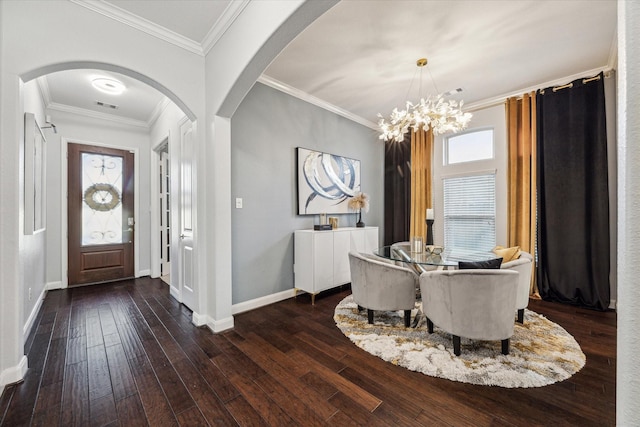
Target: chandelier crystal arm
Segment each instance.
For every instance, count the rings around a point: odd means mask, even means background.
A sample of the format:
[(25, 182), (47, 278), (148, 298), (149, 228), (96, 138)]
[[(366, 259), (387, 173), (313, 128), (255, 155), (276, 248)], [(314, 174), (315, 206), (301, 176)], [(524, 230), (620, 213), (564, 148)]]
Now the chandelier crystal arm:
[[(457, 132), (466, 128), (472, 116), (471, 113), (462, 112), (463, 101), (445, 100), (443, 94), (439, 94), (434, 97), (421, 98), (417, 104), (407, 101), (405, 110), (393, 109), (389, 118), (385, 119), (382, 115), (378, 114), (379, 119), (378, 124), (381, 131), (379, 138), (385, 141), (392, 141), (401, 142), (410, 128), (414, 130), (431, 127), (435, 136), (449, 132)], [(424, 67), (427, 63), (426, 58), (422, 58), (417, 61), (417, 67)]]

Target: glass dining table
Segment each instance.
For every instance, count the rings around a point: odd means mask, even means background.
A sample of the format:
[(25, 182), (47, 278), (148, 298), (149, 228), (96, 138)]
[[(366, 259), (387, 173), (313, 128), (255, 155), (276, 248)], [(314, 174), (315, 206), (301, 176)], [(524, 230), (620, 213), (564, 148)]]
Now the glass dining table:
[(386, 259), (398, 262), (409, 264), (419, 273), (427, 271), (426, 266), (434, 266), (443, 269), (457, 268), (460, 261), (468, 262), (471, 261), (485, 261), (491, 259), (496, 258), (496, 254), (491, 251), (476, 251), (472, 250), (455, 248), (429, 247), (420, 252), (411, 251), (411, 247), (409, 243), (398, 243), (374, 249), (373, 254)]

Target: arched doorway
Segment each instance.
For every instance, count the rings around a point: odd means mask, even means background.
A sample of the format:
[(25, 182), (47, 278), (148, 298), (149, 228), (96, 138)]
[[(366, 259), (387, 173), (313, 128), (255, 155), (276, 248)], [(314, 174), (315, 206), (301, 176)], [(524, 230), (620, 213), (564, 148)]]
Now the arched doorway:
[[(88, 278), (79, 283), (94, 283), (124, 278), (110, 257), (118, 261), (128, 253), (113, 244), (131, 248), (131, 270), (124, 277), (143, 276), (152, 274), (152, 265), (160, 255), (160, 243), (158, 237), (160, 205), (153, 195), (159, 194), (159, 183), (156, 177), (158, 166), (154, 161), (153, 147), (162, 139), (171, 147), (175, 160), (167, 164), (178, 178), (174, 184), (171, 211), (175, 213), (175, 227), (171, 227), (173, 235), (163, 235), (162, 240), (173, 243), (173, 279), (170, 284), (172, 296), (194, 309), (197, 289), (193, 284), (193, 225), (190, 219), (195, 201), (192, 189), (195, 177), (192, 173), (195, 158), (193, 153), (195, 124), (190, 118), (193, 114), (177, 96), (157, 82), (139, 73), (122, 67), (92, 62), (75, 62), (48, 66), (25, 75), (31, 79), (23, 85), (24, 94), (37, 81), (41, 91), (49, 92), (45, 98), (46, 119), (56, 124), (57, 134), (48, 133), (53, 143), (49, 145), (49, 183), (51, 195), (48, 208), (53, 219), (47, 232), (47, 289), (74, 284), (73, 274), (90, 259), (104, 260), (105, 269), (94, 262), (88, 271)], [(71, 184), (73, 166), (68, 149), (80, 146), (86, 153), (89, 147), (101, 152), (108, 149), (122, 150), (123, 155), (132, 152), (131, 182), (134, 183), (130, 198), (135, 198), (126, 216), (115, 226), (110, 222), (114, 239), (97, 241), (93, 253), (91, 242), (77, 239), (82, 234), (75, 230), (85, 226), (87, 221), (74, 219), (73, 214), (83, 215), (70, 209), (72, 205), (59, 202), (78, 199), (70, 196), (64, 182)], [(153, 117), (140, 120), (120, 115), (107, 114), (68, 105), (61, 105), (55, 97), (59, 95), (59, 86), (68, 91), (88, 91), (89, 80), (96, 76), (125, 82), (134, 94), (134, 99), (123, 100), (123, 110), (135, 111), (127, 102), (140, 102), (148, 97), (144, 91), (157, 93), (161, 100), (157, 106), (151, 106)], [(89, 217), (94, 218), (100, 215), (114, 218), (113, 212), (124, 205), (124, 197), (121, 204), (116, 203), (114, 210), (100, 211), (88, 208), (89, 203), (77, 202), (81, 210), (90, 212)], [(82, 105), (82, 101), (60, 96), (71, 104)], [(80, 86), (73, 86), (69, 80), (81, 80)], [(93, 236), (110, 235), (98, 229)], [(116, 100), (103, 103), (116, 108)], [(77, 177), (86, 178), (87, 174), (79, 173)], [(84, 194), (86, 189), (82, 188), (79, 194)]]

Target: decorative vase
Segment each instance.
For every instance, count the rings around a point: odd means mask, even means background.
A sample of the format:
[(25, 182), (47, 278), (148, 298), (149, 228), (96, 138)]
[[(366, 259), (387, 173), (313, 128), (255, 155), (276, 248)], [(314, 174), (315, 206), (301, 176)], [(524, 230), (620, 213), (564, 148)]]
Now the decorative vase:
[(362, 219), (361, 210), (359, 210), (358, 213), (358, 220), (356, 224), (356, 227), (361, 228), (365, 227), (365, 223), (361, 221), (363, 220)]

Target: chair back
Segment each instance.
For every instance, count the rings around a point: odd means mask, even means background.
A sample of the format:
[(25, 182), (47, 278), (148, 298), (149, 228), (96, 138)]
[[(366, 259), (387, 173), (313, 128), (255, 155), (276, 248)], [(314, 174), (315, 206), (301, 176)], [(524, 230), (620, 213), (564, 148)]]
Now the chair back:
[(441, 270), (426, 272), (420, 276), (420, 284), (424, 314), (436, 325), (451, 334), (472, 339), (491, 340), (501, 340), (509, 338), (513, 334), (515, 306), (519, 274), (515, 271), (494, 269), (470, 269), (468, 270)]
[(354, 301), (361, 306), (373, 310), (406, 310), (413, 309), (415, 305), (416, 291), (419, 281), (418, 276), (410, 269), (385, 262), (357, 252), (350, 252), (349, 257), (351, 276), (351, 285)]
[(507, 269), (517, 271), (519, 274), (518, 290), (516, 300), (516, 309), (520, 310), (525, 308), (528, 306), (531, 282), (531, 276), (533, 265), (533, 257), (527, 252), (522, 251), (518, 259), (501, 264), (501, 269)]

